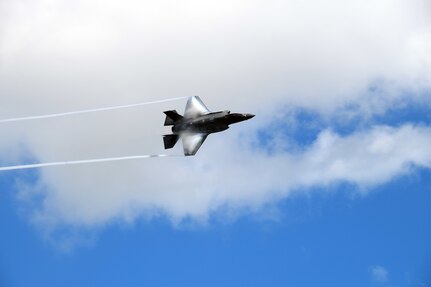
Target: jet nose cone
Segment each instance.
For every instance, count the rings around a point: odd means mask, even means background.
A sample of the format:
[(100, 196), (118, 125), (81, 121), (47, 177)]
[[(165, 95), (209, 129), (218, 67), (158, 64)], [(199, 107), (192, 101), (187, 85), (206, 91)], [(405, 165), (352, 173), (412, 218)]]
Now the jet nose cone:
[(250, 113), (246, 113), (245, 115), (244, 113), (244, 116), (247, 120), (252, 118), (256, 115)]

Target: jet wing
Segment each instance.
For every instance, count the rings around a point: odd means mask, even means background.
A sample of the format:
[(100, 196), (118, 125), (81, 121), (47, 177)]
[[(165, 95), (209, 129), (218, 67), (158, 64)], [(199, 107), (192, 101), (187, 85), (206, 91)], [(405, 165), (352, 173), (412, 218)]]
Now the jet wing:
[(184, 151), (184, 155), (187, 156), (195, 155), (198, 150), (207, 137), (208, 135), (209, 134), (202, 133), (198, 133), (196, 134), (183, 134), (182, 137), (183, 147)]
[(202, 115), (209, 113), (210, 113), (210, 110), (209, 110), (198, 96), (193, 96), (188, 99), (185, 110), (184, 117), (187, 118), (195, 118)]

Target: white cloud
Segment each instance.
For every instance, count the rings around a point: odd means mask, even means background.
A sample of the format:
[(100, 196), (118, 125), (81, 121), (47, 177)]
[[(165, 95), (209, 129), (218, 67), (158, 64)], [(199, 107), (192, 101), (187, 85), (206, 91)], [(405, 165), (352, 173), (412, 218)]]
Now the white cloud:
[[(176, 221), (188, 216), (204, 220), (220, 206), (259, 208), (262, 204), (288, 196), (297, 188), (347, 181), (363, 186), (378, 185), (410, 170), (411, 165), (430, 167), (430, 130), (426, 127), (406, 125), (398, 128), (378, 127), (343, 137), (328, 130), (322, 131), (316, 142), (299, 154), (280, 151), (269, 155), (249, 144), (256, 128), (275, 118), (280, 104), (307, 107), (326, 112), (336, 112), (339, 107), (353, 103), (363, 106), (363, 111), (373, 112), (391, 105), (407, 90), (418, 100), (431, 85), (431, 62), (428, 50), (431, 43), (431, 17), (428, 1), (377, 0), (355, 1), (204, 1), (81, 1), (7, 1), (0, 2), (0, 113), (3, 117), (39, 114), (199, 94), (212, 109), (228, 109), (256, 113), (257, 117), (221, 135), (210, 137), (196, 158), (165, 159), (86, 166), (42, 169), (37, 188), (44, 198), (35, 215), (36, 221), (48, 224), (66, 223), (84, 225), (102, 224), (114, 219), (131, 220), (141, 215), (150, 217), (164, 212)], [(1, 126), (0, 148), (3, 161), (18, 162), (30, 154), (40, 161), (62, 160), (161, 152), (162, 110), (174, 108), (183, 110), (184, 101), (141, 109)], [(368, 87), (377, 83), (384, 92), (368, 94)], [(281, 146), (284, 139), (275, 136)]]
[[(233, 107), (272, 107), (277, 103), (292, 103), (318, 108), (332, 108), (361, 97), (373, 81), (386, 81), (388, 94), (396, 97), (398, 89), (413, 86), (419, 90), (430, 86), (430, 57), (427, 51), (431, 41), (431, 19), (427, 0), (406, 1), (370, 0), (360, 2), (333, 0), (329, 2), (292, 0), (288, 1), (181, 1), (113, 1), (46, 1), (33, 2), (25, 1), (3, 1), (0, 55), (2, 61), (3, 95), (2, 107), (7, 114), (45, 109), (50, 110), (62, 109), (66, 104), (76, 107), (86, 105), (121, 102), (144, 97), (165, 98), (171, 95), (187, 95), (198, 94), (205, 97), (211, 105), (234, 101)], [(28, 100), (37, 105), (29, 107)], [(15, 86), (24, 81), (26, 85)], [(9, 99), (12, 92), (14, 100)]]
[[(221, 207), (240, 208), (258, 208), (267, 203), (290, 196), (297, 188), (327, 185), (345, 181), (367, 187), (386, 182), (395, 176), (408, 173), (412, 166), (431, 167), (431, 129), (427, 127), (416, 127), (407, 125), (399, 128), (376, 127), (369, 131), (355, 133), (349, 136), (342, 137), (328, 130), (322, 132), (314, 143), (303, 152), (293, 154), (281, 151), (269, 155), (262, 150), (250, 148), (251, 139), (243, 134), (238, 134), (240, 127), (223, 136), (210, 136), (203, 150), (195, 158), (168, 158), (88, 166), (42, 169), (40, 184), (44, 186), (45, 199), (37, 216), (38, 220), (45, 223), (53, 221), (91, 226), (105, 223), (109, 220), (118, 218), (129, 221), (140, 215), (148, 215), (166, 213), (175, 221), (189, 217), (204, 221), (211, 212)], [(365, 188), (360, 192), (366, 192)]]
[(388, 272), (384, 267), (380, 266), (373, 266), (370, 271), (371, 271), (371, 276), (373, 281), (377, 283), (386, 283), (388, 280)]

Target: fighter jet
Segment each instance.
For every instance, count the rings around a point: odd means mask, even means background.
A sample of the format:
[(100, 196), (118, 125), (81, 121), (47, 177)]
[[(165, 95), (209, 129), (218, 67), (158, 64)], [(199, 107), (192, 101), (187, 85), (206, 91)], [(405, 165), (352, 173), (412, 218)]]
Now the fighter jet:
[(172, 134), (164, 135), (163, 137), (165, 149), (173, 148), (177, 142), (180, 137), (183, 143), (184, 155), (189, 156), (195, 155), (209, 134), (223, 131), (229, 128), (229, 125), (250, 119), (254, 117), (254, 114), (244, 113), (232, 113), (228, 110), (215, 112), (209, 110), (198, 96), (193, 96), (188, 99), (183, 117), (175, 110), (164, 111), (166, 118), (163, 126), (172, 126)]

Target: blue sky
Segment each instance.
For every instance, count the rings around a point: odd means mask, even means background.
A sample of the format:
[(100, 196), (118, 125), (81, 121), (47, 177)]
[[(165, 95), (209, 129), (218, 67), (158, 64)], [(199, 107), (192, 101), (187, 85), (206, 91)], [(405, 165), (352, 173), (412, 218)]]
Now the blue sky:
[[(376, 190), (369, 197), (352, 199), (347, 195), (349, 187), (341, 188), (330, 194), (318, 192), (309, 197), (303, 196), (282, 202), (279, 207), (282, 215), (278, 222), (263, 222), (255, 218), (243, 218), (231, 224), (212, 224), (204, 228), (173, 229), (165, 220), (158, 220), (150, 223), (140, 222), (131, 227), (110, 226), (98, 234), (98, 238), (92, 245), (64, 254), (42, 240), (37, 232), (17, 212), (16, 202), (11, 194), (2, 194), (1, 207), (2, 235), (1, 254), (2, 286), (62, 286), (107, 286), (151, 284), (156, 286), (185, 285), (234, 286), (245, 284), (253, 286), (271, 285), (320, 286), (428, 286), (431, 250), (429, 244), (431, 237), (429, 228), (430, 208), (430, 172), (418, 170), (413, 176), (397, 180)], [(370, 270), (374, 266), (383, 266), (388, 272), (388, 281), (381, 284), (373, 284)], [(6, 183), (2, 181), (2, 191)]]
[(165, 109), (183, 112), (187, 96), (199, 95), (211, 111), (251, 112), (257, 116), (216, 135), (210, 135), (195, 157), (170, 157), (17, 171), (0, 173), (0, 286), (173, 286), (244, 286), (431, 286), (431, 232), (429, 227), (431, 190), (431, 8), (429, 0), (308, 0), (233, 1), (229, 0), (137, 0), (27, 1), (3, 0), (0, 4), (0, 120), (162, 100), (180, 97), (184, 99), (127, 109), (0, 125), (0, 166), (152, 154), (183, 155), (181, 144), (168, 151), (164, 150), (161, 136), (170, 132), (163, 124)]

